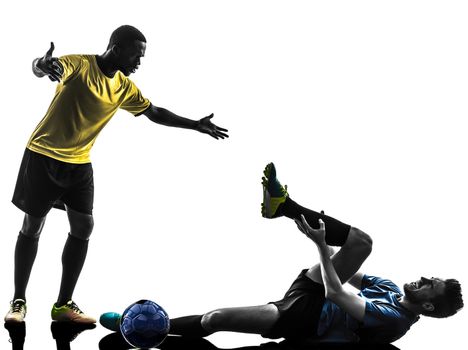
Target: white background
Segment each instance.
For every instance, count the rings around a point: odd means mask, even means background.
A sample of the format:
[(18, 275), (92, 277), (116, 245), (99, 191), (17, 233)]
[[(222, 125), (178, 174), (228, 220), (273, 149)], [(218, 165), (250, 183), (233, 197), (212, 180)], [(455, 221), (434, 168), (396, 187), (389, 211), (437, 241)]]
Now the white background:
[[(74, 53), (103, 53), (112, 30), (122, 24), (133, 24), (146, 35), (148, 44), (141, 68), (132, 78), (151, 102), (194, 120), (215, 112), (214, 122), (229, 129), (230, 138), (221, 142), (196, 132), (154, 125), (143, 116), (136, 119), (124, 111), (119, 111), (99, 137), (92, 154), (95, 177), (95, 225), (88, 256), (74, 298), (85, 311), (98, 317), (104, 311), (120, 311), (141, 297), (159, 302), (172, 317), (205, 312), (218, 307), (256, 305), (279, 299), (300, 270), (317, 262), (316, 248), (287, 219), (265, 220), (260, 215), (261, 190), (260, 179), (264, 164), (274, 160), (281, 180), (288, 185), (292, 198), (313, 209), (321, 210), (370, 234), (374, 240), (374, 250), (362, 271), (390, 278), (400, 285), (423, 276), (456, 277), (467, 287), (466, 255), (468, 179), (466, 126), (468, 85), (467, 6), (465, 1), (134, 1), (16, 2), (3, 5), (0, 27), (3, 49), (0, 57), (2, 112), (0, 208), (2, 226), (0, 238), (1, 279), (0, 300), (6, 313), (13, 291), (13, 251), (23, 214), (10, 201), (26, 140), (47, 109), (56, 84), (33, 76), (30, 65), (33, 58), (43, 55), (54, 40), (57, 56)], [(61, 269), (60, 256), (68, 231), (65, 213), (53, 209), (48, 217), (28, 290), (27, 349), (53, 347), (48, 314), (58, 292)], [(403, 349), (418, 348), (424, 345), (458, 347), (465, 341), (467, 310), (445, 320), (422, 318), (405, 337), (394, 344)], [(264, 342), (259, 336), (224, 333), (209, 337), (218, 346), (227, 348)], [(106, 332), (101, 326), (82, 335), (72, 344), (72, 349), (93, 349)], [(0, 349), (9, 348), (7, 331), (0, 335)]]

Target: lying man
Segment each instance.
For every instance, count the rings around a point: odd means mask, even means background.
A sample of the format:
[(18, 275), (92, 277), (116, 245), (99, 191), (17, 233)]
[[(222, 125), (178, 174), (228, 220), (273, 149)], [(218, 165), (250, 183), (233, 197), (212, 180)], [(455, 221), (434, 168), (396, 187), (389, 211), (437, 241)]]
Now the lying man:
[[(404, 294), (394, 283), (389, 280), (364, 274), (357, 271), (372, 251), (372, 240), (366, 233), (323, 214), (305, 208), (291, 200), (286, 190), (277, 179), (275, 166), (271, 163), (265, 168), (263, 182), (264, 196), (262, 206), (262, 215), (267, 218), (274, 218), (282, 216), (295, 220), (299, 230), (316, 244), (320, 257), (320, 263), (302, 271), (293, 283), (282, 300), (258, 306), (226, 308), (214, 310), (202, 315), (181, 317), (171, 320), (171, 334), (195, 337), (203, 337), (219, 331), (227, 331), (260, 334), (264, 337), (273, 339), (304, 340), (315, 342), (339, 342), (390, 343), (402, 337), (419, 318), (421, 314), (425, 316), (440, 318), (451, 316), (463, 307), (460, 283), (456, 279), (425, 278), (403, 285)], [(358, 295), (348, 291), (342, 285), (347, 282), (358, 289)], [(342, 246), (339, 251), (331, 256), (330, 246)]]

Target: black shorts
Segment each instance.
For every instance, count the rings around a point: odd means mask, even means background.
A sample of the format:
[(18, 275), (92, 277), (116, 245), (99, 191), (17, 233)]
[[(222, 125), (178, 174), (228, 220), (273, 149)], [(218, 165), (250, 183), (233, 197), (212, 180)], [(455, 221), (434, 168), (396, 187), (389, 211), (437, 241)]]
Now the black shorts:
[(280, 314), (279, 318), (270, 331), (261, 336), (273, 339), (281, 338), (298, 340), (304, 338), (310, 338), (316, 336), (322, 308), (325, 300), (325, 290), (323, 285), (313, 281), (306, 276), (307, 269), (304, 269), (299, 275), (281, 300), (269, 303), (276, 305)]
[(87, 214), (92, 215), (94, 194), (93, 171), (91, 163), (79, 164), (66, 163), (26, 149), (21, 164), (12, 201), (18, 208), (30, 215), (37, 217), (45, 217), (52, 207), (61, 209), (65, 209), (65, 205), (76, 211)]

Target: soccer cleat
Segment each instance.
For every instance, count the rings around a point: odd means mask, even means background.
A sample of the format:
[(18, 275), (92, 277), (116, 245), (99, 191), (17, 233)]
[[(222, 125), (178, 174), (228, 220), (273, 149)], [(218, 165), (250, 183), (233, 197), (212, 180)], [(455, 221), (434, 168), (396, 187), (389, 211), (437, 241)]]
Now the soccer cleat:
[(281, 204), (285, 202), (285, 201), (288, 196), (287, 189), (286, 185), (283, 187), (276, 177), (276, 171), (275, 167), (273, 163), (269, 163), (265, 168), (264, 172), (264, 177), (262, 177), (263, 195), (263, 201), (261, 207), (262, 216), (266, 218), (273, 218), (278, 217), (277, 212)]
[(27, 309), (25, 300), (21, 299), (16, 299), (10, 303), (10, 309), (9, 311), (4, 318), (5, 322), (24, 322), (24, 317), (25, 319)]
[(59, 307), (57, 307), (55, 303), (52, 308), (51, 313), (52, 320), (60, 322), (72, 322), (84, 324), (91, 324), (96, 323), (96, 319), (92, 317), (88, 316), (82, 312), (76, 304), (71, 300), (64, 305)]
[(103, 314), (100, 317), (99, 321), (102, 326), (112, 331), (117, 332), (120, 330), (121, 315), (119, 313), (111, 312), (107, 312)]

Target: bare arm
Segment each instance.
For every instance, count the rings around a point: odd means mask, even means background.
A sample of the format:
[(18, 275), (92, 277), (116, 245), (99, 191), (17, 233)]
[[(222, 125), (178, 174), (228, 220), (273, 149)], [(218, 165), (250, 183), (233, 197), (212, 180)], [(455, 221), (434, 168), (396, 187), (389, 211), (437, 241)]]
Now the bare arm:
[(364, 275), (364, 273), (360, 272), (356, 272), (348, 281), (349, 284), (355, 288), (359, 290), (361, 290), (362, 286), (362, 282)]
[[(361, 290), (364, 273), (357, 271), (349, 280), (345, 282), (348, 283), (355, 288), (359, 290)], [(317, 270), (320, 270), (320, 262), (319, 264), (312, 266), (307, 272), (307, 276), (313, 280), (316, 281), (318, 280), (317, 275)], [(333, 263), (335, 264), (333, 258), (336, 252), (336, 249), (331, 246), (328, 246), (328, 254), (332, 260)], [(321, 275), (320, 273), (319, 275), (320, 281), (322, 280)], [(334, 264), (335, 270), (336, 272), (336, 264), (335, 266)], [(342, 281), (342, 283), (346, 283), (344, 282)]]
[(193, 120), (179, 116), (168, 110), (167, 109), (151, 105), (142, 113), (155, 123), (167, 126), (196, 130), (200, 132), (208, 134), (216, 139), (229, 137), (226, 132), (229, 130), (217, 126), (211, 122), (212, 114), (199, 120)]
[(38, 77), (42, 77), (47, 75), (51, 81), (55, 81), (59, 82), (61, 79), (64, 70), (57, 57), (51, 57), (54, 49), (54, 45), (52, 41), (49, 49), (43, 57), (37, 58), (33, 60), (32, 67), (33, 73)]
[(323, 283), (325, 288), (325, 294), (326, 298), (332, 301), (354, 318), (359, 321), (363, 321), (365, 313), (365, 303), (364, 299), (355, 294), (345, 290), (329, 256), (329, 250), (325, 240), (325, 225), (323, 221), (319, 220), (320, 224), (320, 228), (317, 230), (311, 228), (307, 222), (304, 216), (302, 216), (302, 221), (295, 221), (299, 229), (302, 232), (314, 242), (318, 249), (320, 257), (320, 265)]

